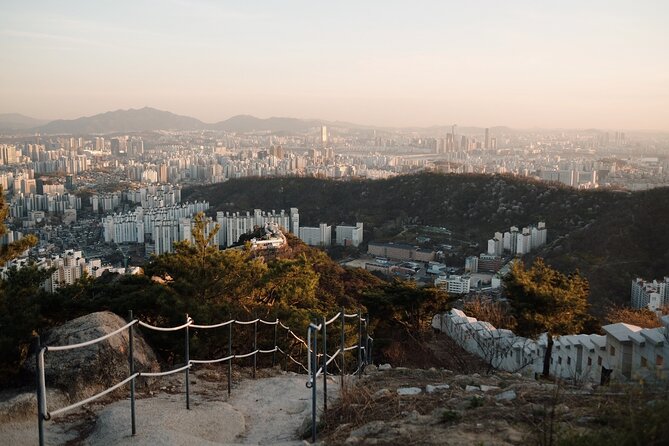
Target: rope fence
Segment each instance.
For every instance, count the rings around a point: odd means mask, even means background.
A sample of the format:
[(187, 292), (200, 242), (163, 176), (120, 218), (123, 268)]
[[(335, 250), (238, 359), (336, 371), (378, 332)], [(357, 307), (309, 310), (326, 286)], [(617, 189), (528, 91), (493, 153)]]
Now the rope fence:
[[(371, 360), (371, 343), (373, 339), (367, 334), (367, 319), (362, 317), (362, 313), (348, 314), (343, 310), (329, 319), (323, 318), (319, 324), (311, 323), (308, 328), (306, 341), (279, 320), (269, 321), (258, 318), (248, 321), (242, 321), (234, 319), (211, 325), (196, 324), (187, 314), (185, 324), (173, 327), (159, 327), (134, 318), (131, 310), (126, 325), (102, 336), (81, 343), (56, 346), (42, 345), (38, 335), (36, 339), (36, 387), (38, 410), (39, 445), (44, 446), (44, 422), (51, 420), (55, 416), (77, 408), (96, 400), (130, 383), (131, 421), (132, 436), (136, 435), (135, 396), (135, 382), (138, 377), (163, 377), (185, 371), (186, 408), (190, 409), (189, 373), (194, 364), (205, 364), (228, 363), (228, 396), (231, 391), (233, 360), (253, 357), (253, 378), (256, 378), (257, 354), (272, 354), (272, 367), (276, 366), (276, 352), (281, 353), (284, 358), (284, 367), (287, 371), (289, 360), (307, 373), (309, 379), (305, 386), (312, 389), (312, 441), (316, 442), (316, 382), (318, 377), (323, 376), (323, 410), (327, 412), (327, 384), (328, 366), (334, 361), (341, 377), (341, 385), (343, 389), (346, 370), (345, 353), (358, 349), (357, 369), (354, 374), (360, 373)], [(102, 391), (85, 399), (55, 410), (49, 411), (46, 398), (45, 358), (46, 352), (55, 352), (87, 347), (103, 341), (128, 330), (128, 347), (129, 376), (121, 381)], [(184, 346), (185, 364), (168, 371), (156, 372), (136, 372), (134, 360), (134, 329), (135, 325), (158, 332), (170, 332), (185, 331)], [(228, 355), (221, 358), (213, 359), (190, 359), (190, 329), (200, 329), (204, 330), (221, 328), (228, 326)], [(253, 325), (254, 329), (252, 350), (244, 354), (232, 354), (233, 324), (245, 326)], [(285, 330), (285, 343), (291, 338), (301, 348), (306, 347), (306, 365), (291, 355), (291, 351), (296, 345), (285, 350), (278, 346), (278, 328)], [(264, 349), (258, 348), (257, 336), (259, 323), (263, 325), (274, 326), (274, 348)], [(340, 320), (340, 344), (332, 355), (328, 354), (327, 339), (327, 327)], [(346, 347), (346, 320), (356, 318), (358, 325), (358, 337), (356, 344)], [(318, 353), (319, 332), (324, 352)], [(363, 339), (363, 325), (365, 329), (365, 336)], [(341, 358), (341, 365), (335, 360)]]

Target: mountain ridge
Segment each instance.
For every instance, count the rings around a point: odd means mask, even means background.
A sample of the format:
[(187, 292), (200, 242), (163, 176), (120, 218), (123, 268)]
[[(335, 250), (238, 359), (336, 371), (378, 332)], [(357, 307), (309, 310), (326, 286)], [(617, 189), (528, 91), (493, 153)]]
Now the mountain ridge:
[[(56, 134), (87, 134), (128, 133), (161, 130), (211, 130), (237, 132), (269, 132), (273, 133), (286, 132), (306, 132), (323, 125), (335, 128), (345, 128), (359, 130), (387, 132), (395, 131), (418, 132), (436, 137), (442, 137), (451, 132), (452, 125), (409, 126), (403, 127), (384, 126), (360, 124), (337, 120), (331, 121), (320, 119), (306, 119), (277, 116), (261, 118), (246, 114), (235, 115), (227, 119), (211, 123), (192, 117), (146, 106), (138, 109), (120, 109), (72, 119), (57, 119), (52, 121), (37, 119), (14, 113), (0, 114), (0, 130), (25, 130), (33, 133)], [(551, 131), (551, 129), (533, 129), (529, 130), (517, 129), (506, 126), (488, 126), (493, 134), (511, 134), (524, 131), (539, 132)], [(483, 134), (485, 127), (471, 126), (456, 126), (456, 133), (461, 134)], [(602, 130), (588, 129), (588, 131), (602, 132)]]
[(238, 179), (214, 185), (191, 188), (184, 191), (184, 199), (207, 199), (215, 211), (236, 211), (298, 207), (303, 225), (333, 224), (363, 222), (365, 226), (365, 241), (390, 241), (408, 225), (444, 227), (480, 245), (479, 252), (484, 252), (487, 241), (497, 231), (508, 231), (510, 226), (524, 226), (542, 221), (546, 222), (549, 234), (549, 244), (525, 259), (543, 256), (549, 264), (567, 273), (578, 269), (590, 280), (593, 311), (600, 316), (610, 304), (629, 304), (631, 280), (637, 276), (647, 279), (662, 278), (669, 270), (669, 187), (631, 193), (602, 190), (582, 191), (555, 184), (502, 175), (466, 175), (423, 173), (384, 180), (338, 181), (309, 178)]

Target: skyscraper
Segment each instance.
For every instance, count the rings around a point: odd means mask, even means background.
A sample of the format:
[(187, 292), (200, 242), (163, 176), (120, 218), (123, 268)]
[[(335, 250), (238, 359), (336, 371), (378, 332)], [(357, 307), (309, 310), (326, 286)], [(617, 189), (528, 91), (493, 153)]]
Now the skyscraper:
[(328, 142), (328, 135), (327, 126), (323, 125), (321, 129), (321, 141), (324, 147), (325, 146), (326, 146)]
[(489, 129), (490, 128), (486, 128), (485, 131), (485, 136), (484, 149), (490, 149)]

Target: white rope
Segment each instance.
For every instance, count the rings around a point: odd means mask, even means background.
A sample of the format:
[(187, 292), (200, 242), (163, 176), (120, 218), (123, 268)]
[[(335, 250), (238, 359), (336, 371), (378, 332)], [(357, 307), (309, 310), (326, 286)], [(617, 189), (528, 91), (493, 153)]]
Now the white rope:
[(321, 367), (317, 370), (316, 374), (316, 378), (318, 378), (321, 374), (322, 376), (323, 371), (323, 367)]
[(261, 320), (258, 317), (257, 319), (249, 321), (239, 321), (237, 320), (233, 321), (237, 324), (242, 325), (247, 325), (255, 323)]
[(267, 350), (257, 350), (257, 352), (263, 354), (272, 353), (277, 351), (278, 347), (274, 347), (273, 349)]
[(329, 360), (326, 361), (326, 365), (328, 365), (341, 353), (341, 349), (338, 349), (333, 356), (331, 356)]
[(261, 319), (257, 320), (261, 323), (268, 325), (277, 325), (279, 323), (278, 319), (274, 321), (266, 321)]
[(155, 377), (161, 376), (165, 376), (176, 373), (182, 371), (191, 367), (191, 364), (187, 364), (179, 368), (172, 370), (164, 372), (140, 372), (140, 376)]
[(344, 314), (345, 318), (354, 318), (359, 316), (359, 314), (357, 313), (353, 314)]
[(200, 325), (192, 324), (191, 326), (192, 328), (203, 329), (210, 329), (222, 327), (230, 324), (234, 322), (234, 320), (230, 320), (225, 322), (217, 324), (211, 325)]
[(344, 351), (350, 351), (358, 348), (358, 345), (354, 345), (349, 347), (344, 348)]
[[(309, 346), (306, 341), (301, 338), (292, 331), (293, 330), (288, 329), (288, 333), (290, 334), (297, 340), (303, 344), (308, 348), (309, 348)], [(281, 325), (283, 325), (282, 323)]]
[(99, 393), (79, 402), (73, 404), (57, 410), (47, 414), (53, 416), (57, 415), (88, 403), (113, 391), (124, 385), (140, 375), (140, 373), (135, 373), (124, 380), (113, 386)]
[(298, 365), (308, 373), (309, 372), (307, 368), (300, 362), (296, 360), (289, 354), (288, 354), (284, 351), (281, 348), (277, 347), (278, 351), (285, 355), (286, 355), (287, 358), (291, 359), (294, 363)]
[(334, 317), (327, 321), (325, 323), (326, 326), (329, 325), (334, 322), (341, 316), (341, 311), (334, 316)]
[(196, 364), (209, 364), (228, 361), (228, 360), (232, 359), (236, 356), (235, 355), (231, 355), (229, 356), (212, 360), (190, 360), (191, 363)]
[(190, 320), (186, 323), (180, 326), (174, 327), (159, 327), (150, 325), (139, 320), (139, 324), (144, 327), (150, 329), (158, 331), (168, 332), (171, 331), (177, 331), (193, 325), (193, 321), (189, 319)]
[(115, 335), (133, 325), (139, 321), (137, 320), (133, 320), (124, 326), (116, 330), (101, 337), (84, 342), (76, 344), (67, 345), (61, 346), (46, 346), (47, 351), (60, 351), (78, 348), (83, 347), (94, 344)]
[(236, 359), (239, 359), (249, 357), (259, 352), (260, 351), (256, 349), (256, 350), (246, 354), (242, 355), (234, 355), (235, 360)]

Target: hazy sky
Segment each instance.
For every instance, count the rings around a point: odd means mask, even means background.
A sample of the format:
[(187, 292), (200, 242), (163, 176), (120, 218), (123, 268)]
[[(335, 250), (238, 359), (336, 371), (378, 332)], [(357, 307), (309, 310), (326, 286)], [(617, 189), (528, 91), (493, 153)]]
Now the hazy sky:
[(155, 107), (213, 122), (238, 114), (329, 119), (381, 125), (426, 125), (443, 124), (527, 127), (584, 127), (669, 130), (669, 0), (582, 1), (427, 1), (325, 1), (117, 0), (54, 1), (0, 0), (0, 112), (17, 112), (40, 118), (71, 118), (122, 108)]

